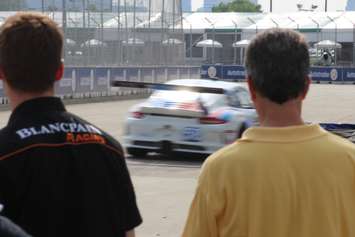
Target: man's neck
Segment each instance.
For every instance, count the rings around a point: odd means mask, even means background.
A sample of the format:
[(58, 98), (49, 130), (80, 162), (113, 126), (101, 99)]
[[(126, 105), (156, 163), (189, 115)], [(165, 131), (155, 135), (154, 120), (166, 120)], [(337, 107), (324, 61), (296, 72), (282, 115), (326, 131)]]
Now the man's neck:
[(287, 102), (281, 105), (274, 103), (268, 100), (264, 100), (260, 101), (257, 107), (259, 118), (260, 126), (269, 127), (281, 127), (292, 126), (303, 125), (304, 122), (301, 116), (302, 100), (295, 99)]
[(54, 96), (54, 91), (52, 90), (48, 90), (44, 92), (40, 93), (27, 93), (15, 91), (11, 90), (13, 91), (11, 91), (7, 93), (10, 101), (10, 106), (12, 110), (12, 111), (16, 109), (15, 108), (24, 102), (33, 99), (43, 97), (50, 97)]

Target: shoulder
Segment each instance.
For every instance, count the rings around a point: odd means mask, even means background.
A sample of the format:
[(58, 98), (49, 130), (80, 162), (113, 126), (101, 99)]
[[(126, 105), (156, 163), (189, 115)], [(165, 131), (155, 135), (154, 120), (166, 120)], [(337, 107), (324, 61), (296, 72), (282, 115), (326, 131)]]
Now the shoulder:
[(21, 228), (12, 222), (8, 219), (2, 216), (0, 216), (0, 236), (9, 237), (30, 237), (29, 235), (24, 232)]
[(329, 148), (335, 149), (346, 152), (350, 152), (355, 155), (355, 143), (354, 143), (347, 139), (338, 135), (328, 132), (328, 136), (327, 137), (329, 142)]
[(220, 173), (226, 172), (231, 168), (229, 167), (234, 167), (238, 166), (239, 162), (240, 164), (245, 157), (244, 146), (246, 145), (242, 142), (237, 141), (233, 143), (222, 148), (209, 156), (205, 161), (203, 165), (202, 170), (206, 172), (211, 172), (212, 176), (217, 175)]
[(122, 146), (118, 140), (116, 139), (111, 135), (97, 126), (90, 122), (74, 114), (67, 112), (66, 111), (66, 116), (70, 117), (76, 121), (81, 124), (84, 124), (90, 127), (92, 130), (93, 131), (99, 134), (104, 138), (105, 142), (105, 144), (113, 148), (117, 151), (123, 155), (123, 150)]

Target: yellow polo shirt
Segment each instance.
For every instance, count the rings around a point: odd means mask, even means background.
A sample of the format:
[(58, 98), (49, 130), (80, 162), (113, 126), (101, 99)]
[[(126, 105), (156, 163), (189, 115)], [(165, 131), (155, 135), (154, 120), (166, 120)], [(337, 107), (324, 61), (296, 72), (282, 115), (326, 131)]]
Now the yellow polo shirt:
[(325, 131), (318, 125), (303, 125), (280, 128), (273, 128), (257, 127), (248, 129), (241, 139), (210, 156), (205, 162), (199, 179), (196, 193), (190, 209), (183, 237), (207, 237), (211, 236), (226, 237), (355, 237), (355, 145), (344, 139)]

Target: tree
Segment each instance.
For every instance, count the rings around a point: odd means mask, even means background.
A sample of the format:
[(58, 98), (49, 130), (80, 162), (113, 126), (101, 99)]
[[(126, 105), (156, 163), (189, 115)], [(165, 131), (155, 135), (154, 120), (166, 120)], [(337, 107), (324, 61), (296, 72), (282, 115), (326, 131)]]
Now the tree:
[(248, 0), (234, 0), (234, 1), (227, 3), (220, 3), (212, 8), (212, 12), (261, 12), (261, 5), (252, 3)]
[(0, 11), (14, 11), (23, 10), (26, 6), (25, 0), (0, 0)]

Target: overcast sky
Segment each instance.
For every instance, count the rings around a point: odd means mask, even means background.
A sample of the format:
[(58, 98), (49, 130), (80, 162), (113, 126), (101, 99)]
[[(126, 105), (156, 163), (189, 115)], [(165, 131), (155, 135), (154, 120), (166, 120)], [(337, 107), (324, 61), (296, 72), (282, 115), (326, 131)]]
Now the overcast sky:
[[(273, 8), (273, 12), (285, 12), (296, 11), (298, 10), (296, 5), (299, 3), (304, 5), (302, 6), (307, 9), (310, 9), (311, 5), (318, 5), (317, 11), (324, 11), (325, 7), (325, 2), (326, 0), (272, 0)], [(347, 0), (327, 0), (328, 9), (328, 11), (336, 11), (341, 10), (341, 11), (345, 10)], [(265, 12), (269, 12), (270, 0), (258, 0), (258, 4), (262, 5), (262, 10)]]

